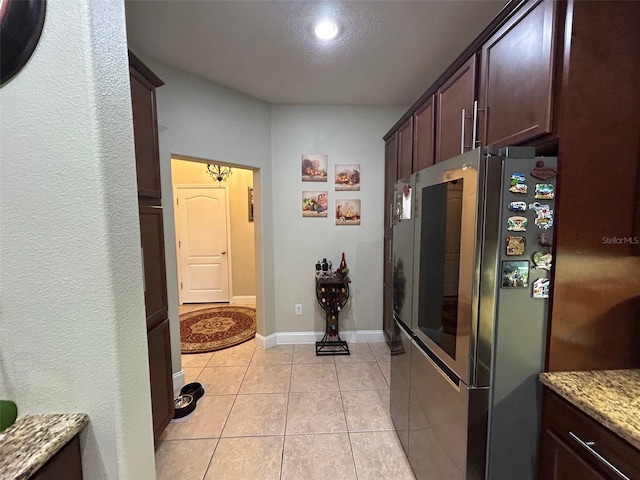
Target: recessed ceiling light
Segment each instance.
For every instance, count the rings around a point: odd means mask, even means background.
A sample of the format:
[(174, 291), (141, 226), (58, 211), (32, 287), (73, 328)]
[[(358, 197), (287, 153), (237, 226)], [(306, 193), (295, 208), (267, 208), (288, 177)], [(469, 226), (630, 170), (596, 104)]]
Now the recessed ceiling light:
[(317, 24), (314, 30), (315, 35), (319, 38), (323, 40), (329, 40), (335, 37), (338, 33), (338, 28), (336, 24), (328, 20), (324, 20)]

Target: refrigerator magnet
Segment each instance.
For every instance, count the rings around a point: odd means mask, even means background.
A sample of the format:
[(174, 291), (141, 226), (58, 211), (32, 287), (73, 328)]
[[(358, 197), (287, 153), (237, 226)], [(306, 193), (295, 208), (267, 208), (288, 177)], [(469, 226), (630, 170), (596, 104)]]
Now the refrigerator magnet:
[(538, 243), (540, 246), (547, 247), (551, 247), (553, 243), (549, 240), (547, 232), (541, 232), (538, 238)]
[(507, 229), (510, 231), (522, 232), (526, 231), (528, 221), (526, 217), (522, 216), (512, 216), (507, 219)]
[(525, 237), (519, 236), (507, 236), (506, 239), (506, 256), (516, 256), (525, 254), (526, 241)]
[(539, 202), (535, 202), (529, 205), (529, 209), (535, 210), (536, 214), (535, 225), (542, 229), (550, 229), (553, 225), (553, 211), (549, 204), (540, 204)]
[(511, 175), (510, 186), (509, 191), (514, 193), (525, 194), (527, 193), (526, 177), (524, 173), (515, 173)]
[(541, 180), (547, 180), (556, 176), (558, 172), (554, 168), (545, 166), (544, 161), (540, 160), (536, 162), (536, 166), (530, 173), (531, 177), (537, 178)]
[(520, 261), (522, 260), (514, 261), (509, 260), (507, 261), (502, 261), (502, 282), (501, 284), (502, 288), (527, 288), (529, 284), (528, 282), (529, 272), (529, 261)]
[(516, 212), (525, 212), (527, 208), (527, 206), (526, 202), (520, 201), (512, 201), (514, 202), (510, 202), (508, 207), (509, 211)]
[(544, 199), (549, 200), (554, 199), (554, 185), (549, 183), (543, 183), (539, 184), (536, 184), (534, 189), (535, 195), (534, 199)]
[(532, 297), (536, 299), (544, 299), (549, 297), (549, 288), (550, 280), (545, 278), (539, 278), (533, 282)]
[(535, 252), (533, 255), (533, 261), (534, 265), (533, 269), (539, 270), (540, 269), (550, 271), (552, 264), (552, 253)]

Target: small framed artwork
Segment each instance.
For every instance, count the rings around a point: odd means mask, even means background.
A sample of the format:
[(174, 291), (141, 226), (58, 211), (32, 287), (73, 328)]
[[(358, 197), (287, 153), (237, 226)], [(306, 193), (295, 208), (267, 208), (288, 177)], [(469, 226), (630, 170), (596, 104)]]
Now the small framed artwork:
[(529, 275), (530, 261), (508, 261), (502, 261), (502, 288), (528, 288), (529, 284)]
[(304, 154), (301, 156), (302, 176), (302, 181), (321, 182), (327, 182), (327, 164), (328, 156), (323, 154)]
[(360, 199), (339, 199), (335, 201), (336, 206), (335, 213), (335, 225), (360, 225), (361, 217), (361, 203)]
[(254, 208), (253, 191), (253, 187), (248, 187), (248, 221), (250, 222), (254, 222)]
[(302, 191), (302, 217), (328, 217), (328, 208), (327, 191)]
[(335, 191), (360, 191), (360, 164), (343, 164), (335, 166)]

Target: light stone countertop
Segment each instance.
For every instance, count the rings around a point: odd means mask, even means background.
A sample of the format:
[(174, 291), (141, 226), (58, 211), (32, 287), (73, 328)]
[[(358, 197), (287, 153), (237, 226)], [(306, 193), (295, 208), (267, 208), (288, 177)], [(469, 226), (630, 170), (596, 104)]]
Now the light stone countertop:
[(604, 370), (602, 371), (555, 372), (548, 372), (540, 374), (540, 381), (545, 385), (591, 417), (624, 439), (636, 448), (640, 449), (640, 370)]
[(0, 480), (22, 480), (28, 478), (51, 458), (77, 434), (83, 430), (89, 421), (88, 415), (79, 413), (61, 414), (29, 415), (17, 419), (15, 423), (0, 434)]

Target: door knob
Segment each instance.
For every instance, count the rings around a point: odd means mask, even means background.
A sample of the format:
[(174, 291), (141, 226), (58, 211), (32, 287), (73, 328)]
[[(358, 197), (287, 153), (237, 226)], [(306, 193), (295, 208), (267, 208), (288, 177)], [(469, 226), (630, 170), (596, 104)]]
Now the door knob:
[(224, 255), (226, 254), (226, 251), (222, 251), (221, 254)]

